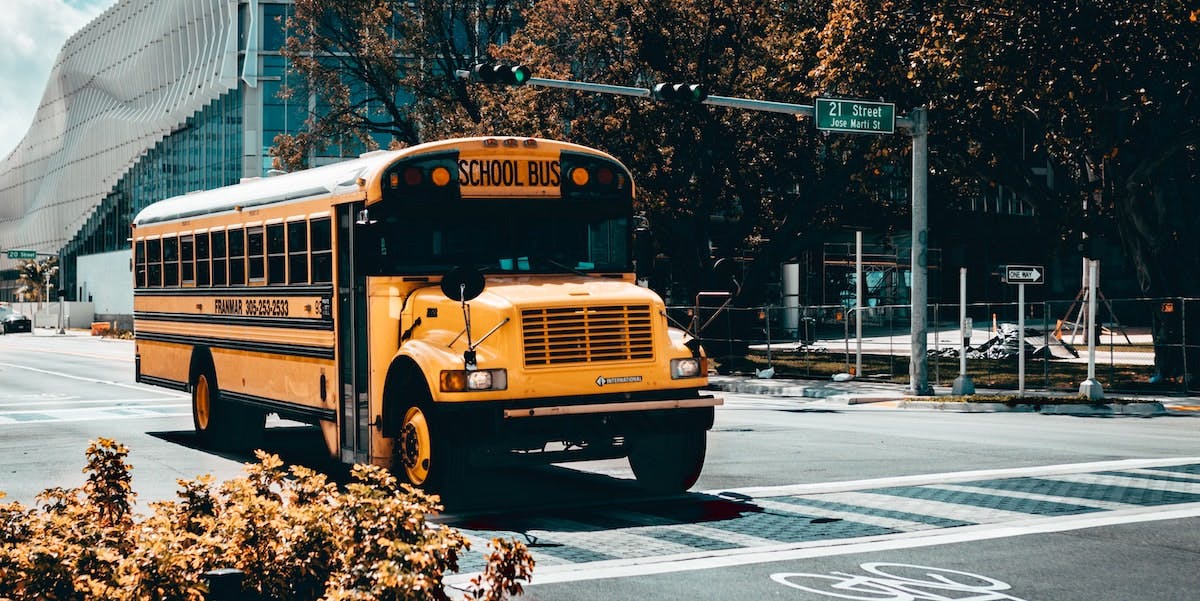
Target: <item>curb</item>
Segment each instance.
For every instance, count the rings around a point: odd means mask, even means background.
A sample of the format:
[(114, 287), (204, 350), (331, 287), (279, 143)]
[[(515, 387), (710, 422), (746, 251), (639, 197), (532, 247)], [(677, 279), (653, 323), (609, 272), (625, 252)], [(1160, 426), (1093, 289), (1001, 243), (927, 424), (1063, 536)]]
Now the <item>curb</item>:
[(1004, 403), (978, 402), (946, 402), (906, 399), (899, 403), (900, 408), (971, 412), (992, 412), (1039, 413), (1047, 415), (1096, 416), (1120, 416), (1149, 417), (1167, 415), (1170, 413), (1163, 404), (1155, 401), (1128, 403), (1092, 404), (1068, 403), (1020, 404), (1011, 405)]
[(879, 390), (866, 392), (854, 392), (832, 387), (825, 384), (806, 385), (783, 381), (729, 379), (711, 382), (707, 389), (735, 393), (811, 399), (818, 399), (828, 403), (852, 405), (888, 402), (894, 402), (893, 408), (965, 412), (992, 412), (1039, 413), (1047, 415), (1148, 417), (1170, 415), (1171, 411), (1159, 401), (1131, 402), (1086, 404), (1082, 403), (1029, 403), (1015, 404), (981, 401), (953, 402), (941, 401), (928, 397), (913, 397), (902, 391)]

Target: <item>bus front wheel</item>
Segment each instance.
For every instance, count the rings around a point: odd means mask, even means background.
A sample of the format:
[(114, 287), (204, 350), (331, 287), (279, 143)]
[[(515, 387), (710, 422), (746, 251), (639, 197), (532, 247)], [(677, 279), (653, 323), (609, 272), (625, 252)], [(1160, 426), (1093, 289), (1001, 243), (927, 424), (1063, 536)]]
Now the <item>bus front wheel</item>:
[(646, 489), (656, 493), (673, 494), (684, 492), (697, 482), (702, 469), (706, 452), (706, 429), (689, 429), (680, 431), (657, 432), (638, 435), (632, 442), (629, 455), (629, 463), (639, 484)]
[(435, 417), (422, 407), (413, 405), (405, 411), (398, 436), (394, 442), (395, 456), (393, 462), (397, 472), (409, 483), (430, 492), (444, 493), (464, 483), (467, 473), (467, 450), (452, 434), (439, 426)]

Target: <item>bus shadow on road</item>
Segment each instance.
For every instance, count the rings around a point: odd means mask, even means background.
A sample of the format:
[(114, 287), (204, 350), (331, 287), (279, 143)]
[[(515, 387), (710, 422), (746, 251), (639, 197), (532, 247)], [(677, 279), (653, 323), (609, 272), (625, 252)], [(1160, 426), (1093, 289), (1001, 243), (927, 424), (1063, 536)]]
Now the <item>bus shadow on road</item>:
[[(629, 526), (652, 526), (724, 521), (763, 511), (751, 502), (699, 493), (687, 493), (665, 496), (648, 492), (632, 479), (554, 465), (475, 469), (468, 483), (440, 496), (445, 510), (435, 521), (461, 528), (523, 532), (542, 529), (587, 531)], [(327, 455), (320, 430), (314, 427), (272, 427), (266, 429), (257, 448), (279, 456), (285, 465), (300, 465), (324, 474), (334, 483), (341, 485), (351, 482), (350, 467)], [(167, 442), (241, 463), (257, 463), (254, 450), (222, 450), (204, 445), (192, 429), (147, 433)]]
[[(269, 453), (278, 455), (285, 465), (301, 465), (325, 474), (338, 483), (349, 482), (349, 467), (328, 456), (320, 429), (312, 426), (277, 426), (265, 428), (261, 440), (254, 447)], [(193, 429), (173, 431), (148, 432), (149, 435), (174, 444), (242, 463), (258, 463), (254, 449), (219, 449), (204, 444)]]

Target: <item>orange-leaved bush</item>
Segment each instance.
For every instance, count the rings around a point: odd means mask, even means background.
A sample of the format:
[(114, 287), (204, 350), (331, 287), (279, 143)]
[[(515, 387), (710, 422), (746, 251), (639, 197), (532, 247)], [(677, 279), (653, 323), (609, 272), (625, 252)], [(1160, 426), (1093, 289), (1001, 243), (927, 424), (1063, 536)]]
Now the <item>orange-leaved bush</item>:
[[(459, 531), (426, 521), (442, 509), (437, 498), (399, 482), (387, 470), (373, 466), (354, 466), (353, 481), (342, 489), (314, 470), (297, 466), (285, 467), (277, 456), (258, 451), (258, 463), (246, 464), (245, 476), (217, 485), (210, 475), (180, 482), (176, 500), (151, 503), (149, 516), (135, 515), (127, 447), (109, 439), (99, 439), (87, 449), (87, 482), (78, 489), (49, 489), (38, 496), (36, 507), (14, 502), (0, 505), (0, 601), (33, 599), (86, 600), (203, 600), (207, 592), (206, 572), (220, 568), (241, 569), (246, 597), (265, 600), (350, 599), (445, 600), (442, 578), (458, 570), (458, 556), (471, 545)], [(525, 546), (515, 540), (492, 540), (484, 571), (469, 585), (465, 598), (497, 600), (522, 591), (522, 582), (529, 582), (534, 563)]]

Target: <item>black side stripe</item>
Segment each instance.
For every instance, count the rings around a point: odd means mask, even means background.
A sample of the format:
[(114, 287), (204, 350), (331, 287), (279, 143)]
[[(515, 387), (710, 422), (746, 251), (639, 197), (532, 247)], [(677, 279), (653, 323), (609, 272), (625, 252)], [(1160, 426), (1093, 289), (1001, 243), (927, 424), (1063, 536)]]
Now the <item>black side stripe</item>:
[(334, 348), (274, 343), (195, 336), (187, 336), (138, 331), (135, 336), (137, 340), (142, 340), (180, 344), (190, 346), (207, 346), (211, 348), (215, 348), (272, 354), (333, 360), (334, 356)]
[(186, 323), (200, 323), (216, 325), (270, 327), (294, 329), (333, 331), (333, 320), (308, 318), (262, 317), (225, 315), (191, 314), (156, 312), (134, 312), (134, 320), (147, 320)]
[[(258, 408), (269, 413), (275, 413), (286, 419), (292, 419), (303, 422), (314, 422), (318, 420), (336, 421), (336, 411), (329, 409), (316, 408), (268, 398), (222, 390), (220, 394), (222, 399)], [(189, 388), (188, 384), (170, 379), (143, 375), (138, 382), (187, 392)]]
[(334, 410), (311, 407), (278, 400), (222, 390), (220, 394), (223, 399), (258, 408), (270, 413), (276, 413), (282, 418), (305, 422), (313, 422), (317, 420), (336, 421), (336, 414)]
[(232, 286), (212, 287), (137, 288), (134, 292), (135, 297), (176, 296), (222, 296), (245, 297), (278, 296), (297, 297), (320, 295), (333, 295), (333, 287), (328, 283), (318, 285), (302, 285)]
[(155, 377), (153, 376), (141, 375), (137, 382), (187, 392), (189, 388), (187, 383), (164, 378)]

